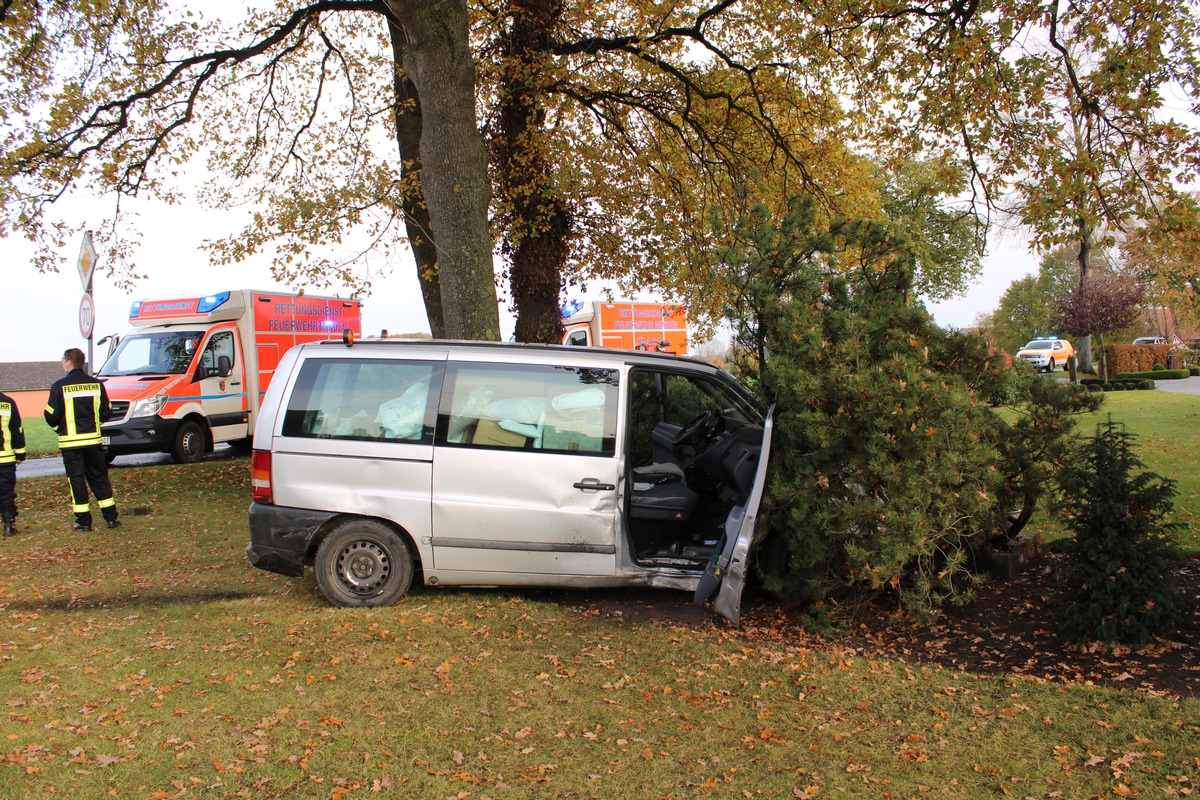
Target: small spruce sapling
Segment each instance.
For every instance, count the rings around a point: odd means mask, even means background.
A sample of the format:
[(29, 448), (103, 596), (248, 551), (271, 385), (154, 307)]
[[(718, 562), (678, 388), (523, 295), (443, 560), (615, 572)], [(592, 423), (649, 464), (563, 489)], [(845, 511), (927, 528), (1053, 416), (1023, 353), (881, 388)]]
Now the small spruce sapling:
[(1066, 637), (1075, 641), (1092, 640), (1136, 644), (1178, 631), (1187, 621), (1178, 582), (1183, 555), (1170, 536), (1180, 525), (1169, 520), (1177, 492), (1174, 481), (1144, 470), (1144, 463), (1132, 452), (1135, 436), (1109, 418), (1066, 463), (1059, 476), (1064, 518), (1075, 535), (1066, 548), (1066, 559), (1058, 574), (1056, 616)]

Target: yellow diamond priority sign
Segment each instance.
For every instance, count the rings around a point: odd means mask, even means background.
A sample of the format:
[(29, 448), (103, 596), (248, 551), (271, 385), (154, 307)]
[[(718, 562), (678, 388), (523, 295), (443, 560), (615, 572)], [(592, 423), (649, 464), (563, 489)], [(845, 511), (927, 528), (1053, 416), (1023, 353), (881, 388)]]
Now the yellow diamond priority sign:
[(98, 259), (98, 255), (92, 241), (92, 231), (85, 231), (77, 263), (83, 289), (86, 293), (90, 286), (92, 278)]

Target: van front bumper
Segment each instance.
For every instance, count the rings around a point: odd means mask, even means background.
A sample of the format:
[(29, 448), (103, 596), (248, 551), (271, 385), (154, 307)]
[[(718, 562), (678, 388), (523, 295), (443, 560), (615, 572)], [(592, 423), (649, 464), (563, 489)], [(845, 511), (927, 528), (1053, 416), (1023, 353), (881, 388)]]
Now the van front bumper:
[(134, 418), (124, 421), (118, 426), (101, 425), (101, 436), (107, 438), (106, 448), (110, 454), (117, 455), (168, 451), (172, 445), (179, 420), (154, 416)]
[(249, 511), (250, 542), (246, 550), (247, 557), (252, 566), (267, 571), (295, 577), (303, 575), (305, 567), (312, 563), (310, 548), (317, 531), (335, 515), (329, 512), (283, 507), (253, 502)]

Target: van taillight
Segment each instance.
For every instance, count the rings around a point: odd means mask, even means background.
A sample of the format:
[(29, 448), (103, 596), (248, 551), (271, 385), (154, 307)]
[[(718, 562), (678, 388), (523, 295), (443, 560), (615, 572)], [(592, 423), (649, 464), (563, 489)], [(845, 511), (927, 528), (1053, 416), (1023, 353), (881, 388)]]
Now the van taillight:
[(264, 450), (253, 450), (251, 460), (251, 468), (252, 498), (255, 502), (273, 503), (271, 483), (271, 452)]

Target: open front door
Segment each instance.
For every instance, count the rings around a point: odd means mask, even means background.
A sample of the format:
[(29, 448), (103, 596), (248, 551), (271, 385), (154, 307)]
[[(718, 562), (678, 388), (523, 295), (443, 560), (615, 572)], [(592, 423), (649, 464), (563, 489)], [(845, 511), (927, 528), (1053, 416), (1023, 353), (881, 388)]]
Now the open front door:
[(201, 353), (194, 379), (199, 401), (209, 421), (214, 442), (241, 440), (250, 436), (245, 377), (245, 365), (237, 327), (232, 323), (213, 328)]
[(773, 425), (773, 405), (768, 411), (763, 428), (763, 439), (752, 490), (745, 503), (732, 509), (726, 520), (723, 534), (703, 575), (694, 597), (694, 603), (702, 607), (716, 594), (713, 608), (737, 627), (740, 623), (740, 603), (744, 587), (749, 552), (754, 542), (756, 521), (765, 487)]

